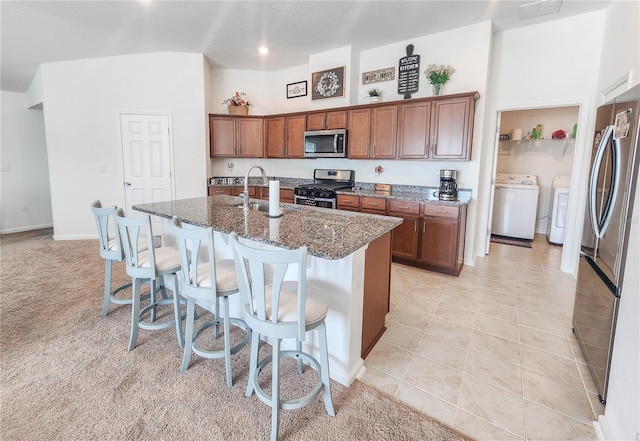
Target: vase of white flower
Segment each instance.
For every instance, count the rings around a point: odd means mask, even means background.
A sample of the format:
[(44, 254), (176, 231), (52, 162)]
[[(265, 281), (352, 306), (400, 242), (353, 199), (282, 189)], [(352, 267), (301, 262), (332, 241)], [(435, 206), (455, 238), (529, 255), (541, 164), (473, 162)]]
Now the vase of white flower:
[(424, 74), (433, 87), (433, 96), (439, 96), (442, 91), (442, 87), (449, 79), (454, 70), (451, 66), (440, 65), (434, 64), (430, 64), (424, 72)]

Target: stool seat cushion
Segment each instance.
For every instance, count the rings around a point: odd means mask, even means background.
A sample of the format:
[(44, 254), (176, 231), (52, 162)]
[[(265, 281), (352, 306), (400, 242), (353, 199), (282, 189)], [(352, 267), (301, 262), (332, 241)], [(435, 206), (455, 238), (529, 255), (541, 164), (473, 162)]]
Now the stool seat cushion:
[[(174, 269), (180, 269), (181, 266), (177, 248), (173, 247), (161, 247), (155, 249), (155, 259), (157, 271), (162, 272)], [(139, 253), (139, 267), (144, 268), (150, 268), (149, 250)]]
[[(220, 297), (228, 295), (230, 291), (238, 291), (238, 282), (236, 274), (234, 260), (230, 259), (216, 260), (215, 268), (217, 281), (216, 286), (217, 296)], [(197, 283), (198, 287), (207, 288), (211, 288), (211, 281), (210, 266), (208, 262), (198, 265), (198, 278)]]
[[(142, 236), (141, 235), (138, 239), (138, 246), (139, 251), (144, 251), (148, 249), (148, 242), (146, 237)], [(113, 238), (108, 241), (107, 249), (110, 251), (114, 251), (118, 250), (118, 242), (116, 238)], [(155, 242), (154, 245), (155, 247)]]
[[(297, 281), (285, 281), (282, 285), (279, 304), (278, 317), (278, 321), (293, 322), (297, 321)], [(326, 317), (328, 310), (328, 305), (313, 298), (309, 285), (308, 284), (305, 305), (305, 322), (308, 327), (321, 321)], [(268, 320), (272, 320), (271, 295), (271, 285), (267, 285), (266, 302), (266, 315)]]

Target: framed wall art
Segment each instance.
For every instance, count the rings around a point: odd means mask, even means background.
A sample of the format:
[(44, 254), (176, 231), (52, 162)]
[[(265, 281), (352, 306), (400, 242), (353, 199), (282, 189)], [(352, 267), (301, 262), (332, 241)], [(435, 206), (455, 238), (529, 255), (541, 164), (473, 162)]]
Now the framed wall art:
[(287, 84), (287, 99), (300, 97), (307, 96), (307, 80)]
[(343, 66), (312, 73), (312, 101), (339, 97), (343, 97), (345, 92), (344, 83), (345, 67)]

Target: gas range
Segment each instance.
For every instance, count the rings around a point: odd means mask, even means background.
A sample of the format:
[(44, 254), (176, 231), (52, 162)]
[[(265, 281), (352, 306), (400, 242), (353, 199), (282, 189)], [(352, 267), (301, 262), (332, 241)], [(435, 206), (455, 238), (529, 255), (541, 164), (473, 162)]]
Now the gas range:
[(314, 182), (310, 184), (304, 184), (294, 189), (294, 203), (299, 204), (323, 207), (326, 208), (336, 208), (337, 204), (337, 196), (336, 191), (342, 189), (353, 188), (355, 181), (355, 170), (314, 169)]

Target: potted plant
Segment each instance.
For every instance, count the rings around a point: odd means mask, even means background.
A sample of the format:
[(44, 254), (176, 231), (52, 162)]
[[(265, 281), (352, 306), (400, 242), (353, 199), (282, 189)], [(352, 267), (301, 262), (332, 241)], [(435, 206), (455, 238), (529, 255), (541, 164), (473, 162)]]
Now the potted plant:
[(244, 99), (246, 95), (244, 92), (235, 92), (233, 96), (230, 98), (223, 100), (222, 105), (227, 105), (229, 114), (234, 115), (241, 114), (245, 115), (248, 114), (248, 108), (252, 105), (249, 101)]
[(367, 91), (369, 98), (369, 102), (371, 103), (375, 103), (380, 102), (383, 93), (381, 89), (376, 88), (372, 88)]
[(441, 88), (449, 79), (454, 70), (451, 66), (440, 65), (434, 64), (430, 64), (424, 72), (424, 74), (433, 87), (433, 95), (438, 97), (441, 93)]

